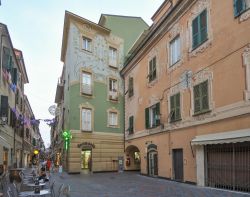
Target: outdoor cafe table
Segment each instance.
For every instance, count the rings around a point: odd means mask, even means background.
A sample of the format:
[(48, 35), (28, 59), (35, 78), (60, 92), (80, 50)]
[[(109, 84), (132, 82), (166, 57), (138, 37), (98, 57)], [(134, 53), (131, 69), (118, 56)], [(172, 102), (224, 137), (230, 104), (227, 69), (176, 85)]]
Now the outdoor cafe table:
[(34, 187), (38, 186), (42, 187), (46, 185), (46, 183), (39, 183), (39, 185), (35, 185), (35, 183), (29, 183), (24, 185), (27, 185), (25, 186)]
[(49, 195), (52, 193), (48, 190), (40, 190), (40, 193), (36, 193), (33, 191), (21, 192), (21, 195), (19, 196), (26, 196), (24, 197), (30, 196), (28, 197), (33, 196), (42, 196)]

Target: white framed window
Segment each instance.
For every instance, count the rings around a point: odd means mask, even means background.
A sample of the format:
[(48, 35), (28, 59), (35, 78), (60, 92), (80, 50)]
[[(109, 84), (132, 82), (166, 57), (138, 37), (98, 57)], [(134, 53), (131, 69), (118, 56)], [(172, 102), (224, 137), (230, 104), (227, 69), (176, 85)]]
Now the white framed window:
[(109, 111), (109, 126), (118, 126), (118, 113), (116, 112), (111, 111), (110, 113)]
[(170, 60), (170, 66), (174, 65), (174, 64), (180, 60), (181, 56), (181, 48), (180, 35), (176, 36), (170, 43), (170, 56), (169, 54)]
[(82, 130), (87, 131), (92, 131), (92, 110), (87, 108), (82, 108), (81, 114), (82, 118), (81, 116), (82, 120), (81, 121)]
[(92, 40), (88, 38), (84, 37), (82, 37), (82, 49), (89, 51), (93, 50), (92, 49)]
[(83, 94), (93, 95), (92, 94), (92, 75), (91, 73), (83, 72), (82, 73), (82, 82), (81, 86), (82, 86), (81, 90)]
[(114, 47), (109, 47), (109, 65), (113, 67), (117, 67), (117, 49), (113, 48)]
[(117, 100), (118, 98), (118, 81), (116, 79), (110, 78), (109, 81), (109, 98), (112, 100)]

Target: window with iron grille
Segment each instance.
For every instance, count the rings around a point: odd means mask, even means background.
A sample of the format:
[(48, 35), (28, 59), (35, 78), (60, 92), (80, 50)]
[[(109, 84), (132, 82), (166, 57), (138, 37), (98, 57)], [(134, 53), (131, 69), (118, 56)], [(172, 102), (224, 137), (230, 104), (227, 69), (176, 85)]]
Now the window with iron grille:
[(129, 119), (129, 129), (128, 127), (129, 134), (133, 134), (134, 132), (134, 116), (130, 116)]
[(81, 90), (83, 94), (92, 95), (92, 77), (91, 73), (83, 72), (82, 73), (82, 81), (81, 88), (82, 86)]
[(133, 77), (131, 77), (129, 78), (128, 91), (128, 96), (131, 97), (134, 95), (133, 81)]
[(208, 86), (208, 80), (194, 86), (193, 90), (194, 98), (194, 112), (195, 116), (197, 114), (204, 113), (209, 111), (209, 103)]
[(207, 11), (206, 9), (200, 13), (192, 22), (192, 48), (194, 49), (196, 48), (207, 40), (208, 36), (207, 31)]
[(172, 122), (177, 121), (181, 119), (180, 106), (180, 93), (176, 94), (170, 97), (170, 106), (171, 110), (170, 115), (170, 122)]
[(155, 57), (151, 59), (149, 63), (149, 73), (148, 75), (149, 79), (149, 83), (150, 82), (156, 79), (156, 57)]
[(145, 109), (145, 126), (148, 130), (148, 128), (152, 128), (156, 127), (160, 125), (160, 103), (158, 103), (150, 107)]
[(234, 0), (234, 16), (236, 17), (243, 13), (250, 8), (250, 0)]

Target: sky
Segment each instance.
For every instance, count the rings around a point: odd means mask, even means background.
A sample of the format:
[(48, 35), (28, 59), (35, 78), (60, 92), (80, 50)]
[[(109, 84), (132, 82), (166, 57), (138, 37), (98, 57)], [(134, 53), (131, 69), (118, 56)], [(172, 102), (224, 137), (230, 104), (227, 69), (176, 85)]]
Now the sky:
[[(164, 0), (81, 0), (1, 0), (0, 13), (0, 23), (7, 25), (14, 48), (20, 49), (23, 53), (27, 74), (29, 79), (29, 83), (25, 85), (25, 91), (36, 119), (50, 119), (54, 117), (49, 113), (48, 108), (54, 104), (57, 83), (62, 71), (63, 64), (60, 60), (62, 39), (64, 18), (65, 10), (72, 12), (93, 22), (98, 23), (101, 14), (109, 14), (129, 16), (135, 16), (142, 17), (148, 25), (152, 24), (151, 18)], [(46, 147), (50, 145), (50, 128), (45, 122), (41, 121), (40, 126), (40, 132)]]

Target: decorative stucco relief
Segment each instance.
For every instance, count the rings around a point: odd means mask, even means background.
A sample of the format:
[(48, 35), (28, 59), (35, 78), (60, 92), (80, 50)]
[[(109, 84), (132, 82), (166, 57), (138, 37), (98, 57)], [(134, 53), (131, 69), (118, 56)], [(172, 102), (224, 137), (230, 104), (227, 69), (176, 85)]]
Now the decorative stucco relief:
[(250, 100), (250, 43), (245, 49), (242, 56), (243, 56), (243, 64), (246, 68), (246, 85), (245, 96), (245, 100)]
[(250, 18), (250, 9), (240, 15), (239, 20), (241, 22), (242, 22)]
[[(210, 15), (211, 5), (211, 0), (198, 0), (197, 2), (191, 10), (188, 22), (189, 31), (187, 31), (187, 35), (186, 37), (188, 38), (186, 44), (187, 44), (187, 48), (189, 48), (189, 57), (194, 57), (199, 53), (200, 53), (204, 52), (206, 48), (210, 47), (212, 44), (213, 36), (212, 32), (212, 27), (210, 18), (211, 14)], [(195, 49), (193, 51), (192, 36), (192, 22), (205, 8), (207, 11), (207, 30), (208, 38), (205, 42)]]

